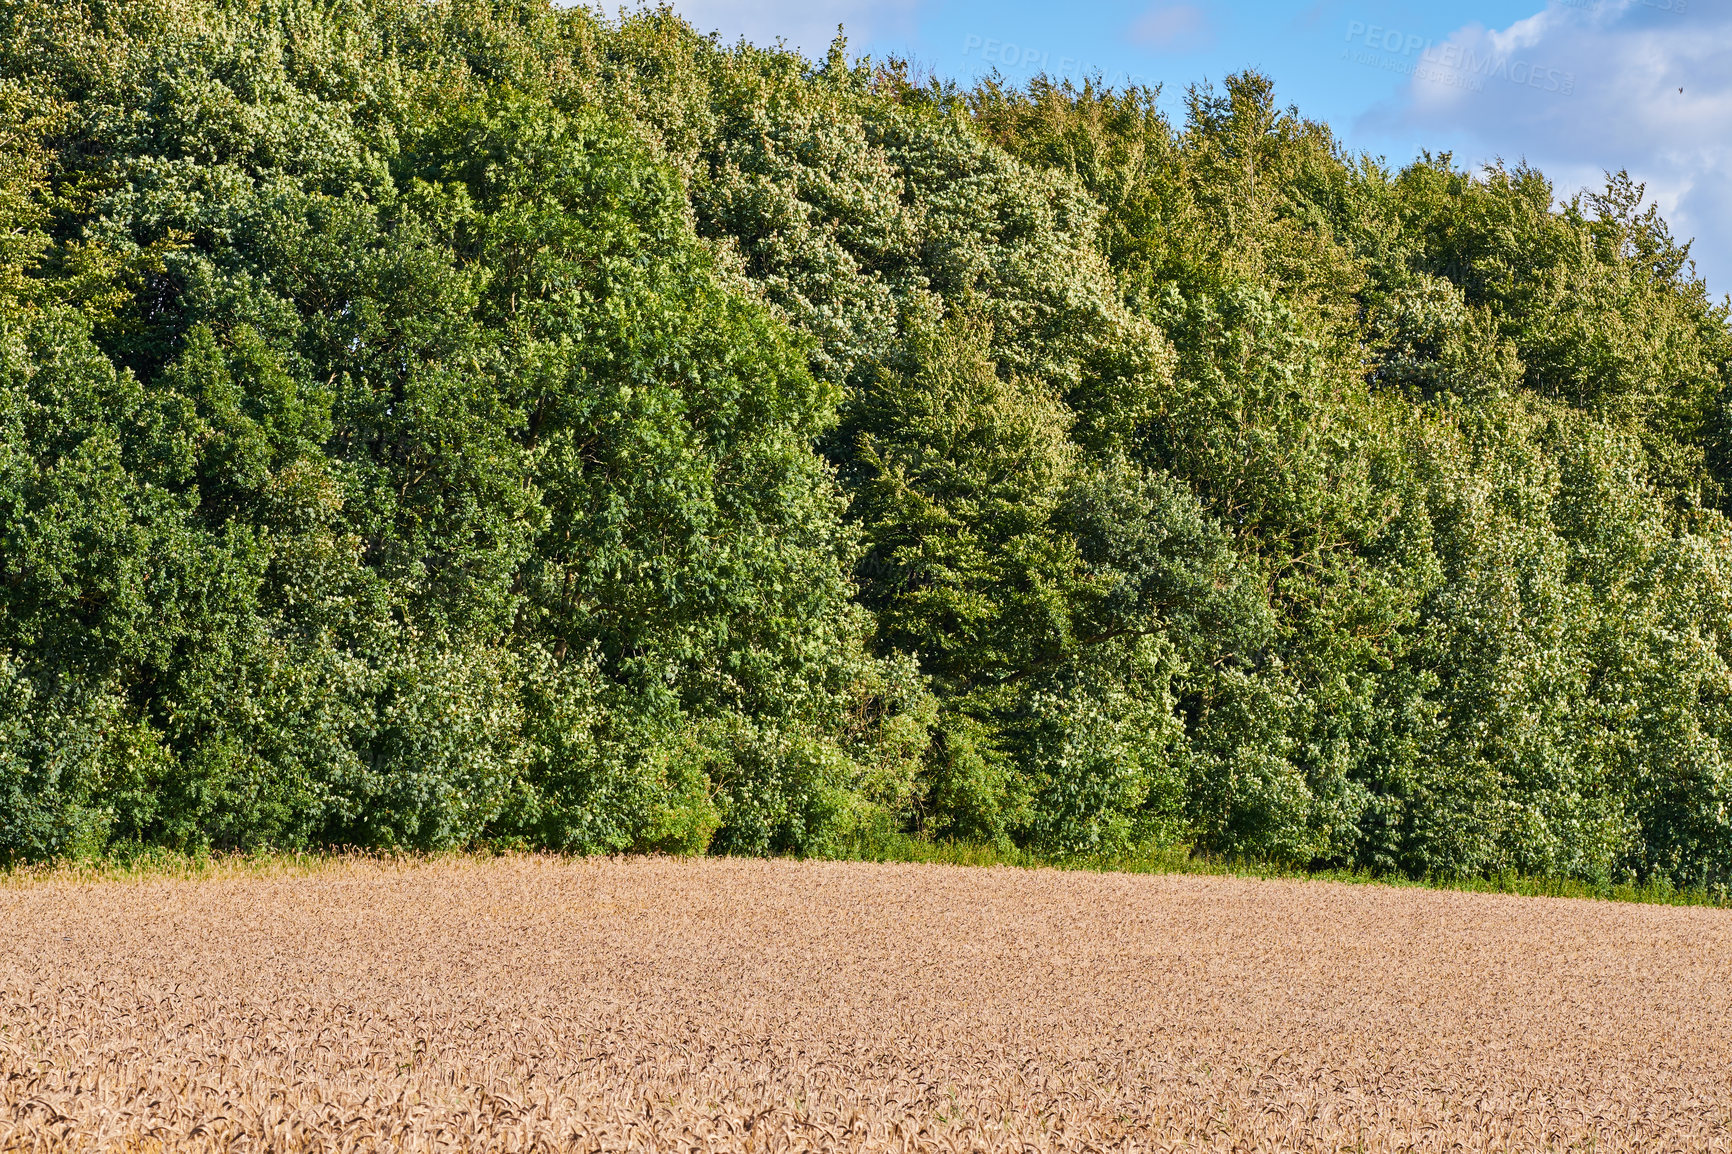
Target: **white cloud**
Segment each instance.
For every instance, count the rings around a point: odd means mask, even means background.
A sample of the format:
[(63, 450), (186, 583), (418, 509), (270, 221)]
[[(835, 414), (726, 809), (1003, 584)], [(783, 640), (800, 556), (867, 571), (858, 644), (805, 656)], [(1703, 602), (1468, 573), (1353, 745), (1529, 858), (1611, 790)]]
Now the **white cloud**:
[(1732, 4), (1703, 0), (1556, 0), (1545, 10), (1500, 30), (1470, 25), (1416, 52), (1402, 107), (1370, 118), (1372, 124), (1468, 136), (1481, 150), (1477, 159), (1527, 160), (1553, 178), (1561, 195), (1603, 185), (1603, 171), (1627, 168), (1650, 192), (1680, 240), (1695, 237), (1694, 257), (1715, 296), (1732, 290)]
[(769, 47), (779, 38), (811, 58), (822, 59), (835, 36), (838, 24), (843, 25), (851, 45), (860, 45), (877, 38), (911, 34), (918, 0), (674, 0), (673, 8), (702, 33), (718, 31), (728, 43), (743, 35), (749, 42)]

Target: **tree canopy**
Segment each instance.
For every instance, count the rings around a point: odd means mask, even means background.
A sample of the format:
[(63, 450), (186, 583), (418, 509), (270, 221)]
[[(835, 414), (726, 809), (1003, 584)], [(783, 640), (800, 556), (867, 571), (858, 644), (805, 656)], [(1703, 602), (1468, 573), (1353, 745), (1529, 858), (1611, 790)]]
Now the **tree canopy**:
[(1153, 91), (1060, 83), (918, 84), (900, 62), (850, 58), (840, 37), (825, 61), (701, 36), (665, 8), (612, 17), (534, 0), (0, 0), (0, 859), (48, 859), (121, 847), (444, 847), (489, 841), (575, 851), (831, 852), (872, 831), (989, 840), (1064, 856), (1154, 844), (1427, 876), (1507, 871), (1717, 887), (1732, 883), (1732, 322), (1629, 176), (1567, 201), (1529, 167), (1464, 171), (1446, 154), (1395, 167), (1350, 152), (1252, 72), (1189, 89), (1182, 125), (1161, 115)]

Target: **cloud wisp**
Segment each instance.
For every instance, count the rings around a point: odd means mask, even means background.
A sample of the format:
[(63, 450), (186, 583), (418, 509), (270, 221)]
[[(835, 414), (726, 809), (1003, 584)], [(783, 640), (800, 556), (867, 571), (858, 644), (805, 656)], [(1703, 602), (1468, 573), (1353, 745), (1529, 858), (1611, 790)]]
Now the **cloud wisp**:
[(1130, 26), (1130, 39), (1141, 47), (1161, 53), (1186, 53), (1210, 47), (1214, 41), (1214, 33), (1206, 12), (1196, 5), (1182, 3), (1159, 5), (1147, 11)]

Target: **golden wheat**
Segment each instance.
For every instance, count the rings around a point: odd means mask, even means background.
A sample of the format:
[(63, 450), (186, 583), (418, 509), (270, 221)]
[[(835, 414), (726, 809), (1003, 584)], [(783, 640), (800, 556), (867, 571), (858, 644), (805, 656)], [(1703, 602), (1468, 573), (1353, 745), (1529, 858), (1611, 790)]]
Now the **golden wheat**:
[(584, 861), (523, 857), (394, 867), (348, 862), (314, 874), (94, 883), (67, 878), (0, 889), (0, 1150), (269, 1150), (1033, 1150), (1066, 1149), (1345, 1150), (1732, 1149), (1732, 912), (1279, 881), (712, 859)]

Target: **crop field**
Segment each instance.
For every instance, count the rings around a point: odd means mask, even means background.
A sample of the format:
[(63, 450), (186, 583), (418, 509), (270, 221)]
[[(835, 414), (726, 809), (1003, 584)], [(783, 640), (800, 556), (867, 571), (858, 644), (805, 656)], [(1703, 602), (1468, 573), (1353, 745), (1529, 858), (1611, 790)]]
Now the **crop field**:
[(307, 872), (96, 882), (66, 877), (0, 886), (0, 1150), (442, 1149), (869, 1150), (1347, 1150), (1732, 1150), (1732, 912), (1284, 881), (725, 859), (565, 860), (514, 857), (398, 866), (349, 862)]

